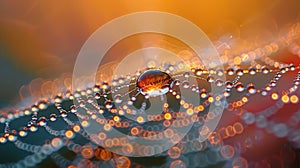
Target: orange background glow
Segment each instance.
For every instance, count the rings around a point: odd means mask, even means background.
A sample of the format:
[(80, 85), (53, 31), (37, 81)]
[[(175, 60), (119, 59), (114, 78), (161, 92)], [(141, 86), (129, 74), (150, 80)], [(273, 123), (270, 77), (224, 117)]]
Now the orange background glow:
[[(288, 25), (296, 22), (298, 17), (299, 11), (300, 1), (296, 0), (250, 0), (246, 1), (236, 0), (204, 0), (198, 1), (152, 0), (136, 1), (138, 0), (120, 1), (44, 1), (33, 0), (25, 2), (13, 1), (2, 1), (0, 7), (0, 39), (1, 61), (4, 60), (3, 64), (7, 64), (14, 69), (18, 69), (16, 75), (10, 74), (6, 68), (0, 75), (1, 80), (9, 79), (1, 85), (0, 95), (4, 95), (0, 99), (6, 100), (9, 96), (17, 94), (20, 86), (28, 84), (32, 80), (38, 78), (58, 78), (64, 73), (72, 73), (76, 58), (81, 47), (91, 34), (102, 25), (117, 17), (130, 13), (150, 10), (167, 12), (181, 16), (191, 21), (197, 25), (207, 34), (212, 41), (216, 41), (221, 37), (225, 35), (230, 35), (235, 39), (235, 43), (240, 45), (239, 49), (246, 50), (254, 43), (256, 46), (263, 45), (263, 42), (270, 42), (282, 32), (288, 31)], [(290, 58), (285, 57), (282, 61)]]
[[(106, 1), (65, 1), (55, 2), (51, 1), (1, 2), (0, 13), (0, 42), (2, 43), (4, 50), (8, 53), (7, 56), (11, 61), (25, 70), (40, 75), (59, 74), (66, 70), (71, 70), (75, 59), (80, 48), (88, 37), (98, 28), (105, 23), (119, 16), (134, 12), (149, 10), (153, 10), (169, 12), (183, 17), (195, 23), (208, 34), (211, 38), (227, 31), (235, 33), (239, 31), (240, 26), (258, 30), (267, 28), (271, 31), (275, 29), (280, 24), (295, 19), (295, 11), (299, 4), (296, 0), (278, 1), (280, 0), (242, 1), (238, 0), (192, 1), (180, 1), (168, 0), (162, 1), (158, 0), (132, 1)], [(244, 36), (243, 34), (237, 34)]]

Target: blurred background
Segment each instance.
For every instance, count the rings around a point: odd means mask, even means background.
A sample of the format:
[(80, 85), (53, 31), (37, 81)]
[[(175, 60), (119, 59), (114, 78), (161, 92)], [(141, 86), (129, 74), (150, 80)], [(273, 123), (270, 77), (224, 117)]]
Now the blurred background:
[(0, 8), (0, 108), (16, 104), (19, 100), (19, 92), (22, 86), (28, 86), (33, 80), (42, 79), (54, 79), (59, 77), (66, 73), (71, 73), (78, 53), (81, 47), (90, 35), (102, 25), (117, 17), (134, 12), (149, 10), (163, 11), (175, 14), (183, 17), (197, 24), (209, 37), (212, 41), (217, 42), (225, 41), (238, 44), (240, 39), (245, 39), (255, 45), (260, 45), (261, 42), (270, 42), (283, 31), (289, 29), (288, 25), (296, 22), (298, 18), (300, 9), (300, 0), (251, 0), (247, 1), (233, 0), (216, 0), (188, 1), (190, 2), (167, 0), (163, 1), (157, 0), (148, 0), (142, 1), (132, 0), (124, 2), (116, 1), (45, 1), (31, 0), (29, 1), (0, 1)]
[[(0, 109), (24, 106), (20, 101), (26, 101), (26, 97), (34, 97), (44, 88), (60, 85), (60, 79), (68, 79), (72, 73), (76, 58), (83, 44), (99, 27), (117, 17), (131, 13), (151, 10), (167, 12), (181, 16), (191, 21), (205, 32), (222, 55), (225, 48), (230, 50), (230, 55), (237, 55), (263, 46), (281, 38), (288, 39), (290, 35), (293, 40), (286, 42), (290, 48), (285, 48), (271, 57), (276, 61), (286, 63), (292, 63), (296, 65), (300, 63), (300, 0), (203, 0), (199, 1), (193, 0), (187, 2), (170, 0), (145, 0), (111, 1), (107, 0), (99, 1), (49, 1), (30, 0), (26, 1), (0, 1)], [(262, 155), (273, 157), (274, 149), (282, 144), (282, 139), (267, 135), (258, 148), (251, 149), (247, 158), (260, 160)], [(121, 41), (110, 54), (114, 55), (105, 59), (117, 60), (119, 53), (128, 53), (132, 48)], [(266, 102), (260, 100), (246, 108), (254, 111), (263, 108)], [(231, 115), (222, 118), (221, 126), (229, 123), (234, 119)], [(290, 84), (294, 76), (287, 76), (283, 82), (285, 84)], [(7, 160), (17, 153), (12, 150), (2, 160)], [(47, 138), (45, 134), (35, 134), (32, 139)], [(255, 129), (248, 127), (246, 136), (252, 136)], [(142, 47), (145, 42), (142, 37), (136, 36), (141, 44), (134, 44)], [(280, 114), (279, 119), (287, 119), (286, 111)], [(270, 80), (263, 76), (256, 78), (248, 78), (249, 81), (259, 79)], [(285, 109), (299, 110), (299, 104)], [(15, 159), (19, 160), (24, 156), (19, 152)], [(299, 149), (297, 149), (297, 157), (289, 160), (299, 160)], [(237, 142), (240, 139), (232, 139), (230, 143)], [(51, 81), (55, 81), (58, 85), (52, 85)], [(110, 63), (103, 67), (109, 69)], [(270, 160), (273, 165), (278, 163)], [(69, 79), (62, 82), (69, 83)], [(57, 93), (54, 88), (52, 91)], [(36, 100), (41, 99), (37, 96)]]

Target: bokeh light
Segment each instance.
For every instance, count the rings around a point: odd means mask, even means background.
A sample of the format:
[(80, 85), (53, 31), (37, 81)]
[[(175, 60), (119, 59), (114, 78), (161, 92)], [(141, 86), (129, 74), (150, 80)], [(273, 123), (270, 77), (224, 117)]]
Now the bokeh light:
[[(232, 167), (236, 168), (259, 167), (299, 167), (300, 127), (299, 85), (300, 81), (300, 2), (296, 0), (265, 0), (260, 2), (231, 0), (223, 1), (192, 1), (188, 2), (167, 0), (115, 2), (106, 1), (72, 2), (32, 1), (26, 2), (0, 2), (0, 153), (1, 151), (0, 167), (141, 167)], [(135, 34), (121, 39), (107, 51), (98, 67), (93, 83), (88, 83), (88, 77), (75, 81), (83, 84), (81, 88), (74, 88), (73, 72), (77, 57), (84, 45), (97, 29), (113, 20), (132, 13), (146, 11), (158, 11), (176, 15), (188, 20), (203, 31), (220, 57), (220, 60), (200, 60), (197, 51), (183, 40), (162, 33), (146, 32)], [(117, 28), (108, 31), (106, 41), (117, 37)], [(171, 28), (184, 33), (187, 28), (179, 26)], [(219, 116), (221, 118), (214, 130), (211, 125)], [(209, 47), (202, 45), (203, 53), (210, 53)], [(166, 30), (171, 20), (164, 20)], [(148, 143), (142, 143), (139, 139), (145, 139)], [(118, 134), (111, 133), (118, 130)]]

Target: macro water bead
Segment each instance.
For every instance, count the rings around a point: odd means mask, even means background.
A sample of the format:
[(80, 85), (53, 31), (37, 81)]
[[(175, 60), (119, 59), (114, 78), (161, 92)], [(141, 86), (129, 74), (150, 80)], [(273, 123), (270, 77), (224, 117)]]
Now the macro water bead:
[(155, 69), (151, 69), (142, 73), (138, 78), (137, 82), (137, 86), (142, 95), (149, 95), (150, 97), (154, 97), (162, 95), (167, 93), (172, 84), (173, 81), (170, 75), (160, 70)]

